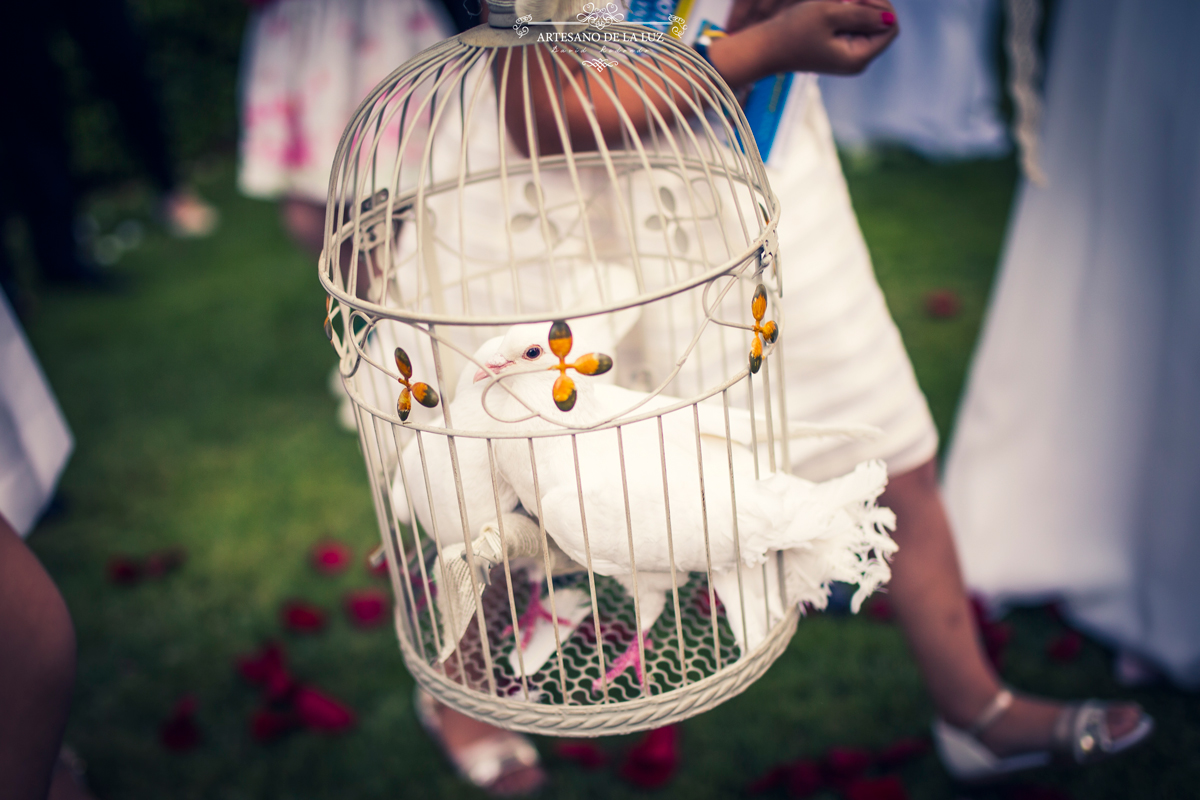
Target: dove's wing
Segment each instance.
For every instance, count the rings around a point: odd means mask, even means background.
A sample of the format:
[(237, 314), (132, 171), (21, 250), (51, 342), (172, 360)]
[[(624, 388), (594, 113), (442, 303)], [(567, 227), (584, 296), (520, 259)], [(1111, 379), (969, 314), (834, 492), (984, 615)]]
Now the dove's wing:
[[(393, 498), (399, 522), (412, 525), (412, 510), (430, 537), (436, 532), (441, 543), (463, 542), (464, 530), (448, 437), (435, 433), (411, 437), (402, 454), (402, 469), (398, 469), (393, 480)], [(499, 478), (494, 492), (486, 440), (461, 436), (454, 439), (462, 488), (462, 499), (467, 515), (467, 532), (472, 537), (497, 516), (496, 491), (500, 497), (500, 513), (508, 513), (518, 505), (515, 494), (504, 480)], [(451, 418), (455, 428), (461, 430), (483, 431), (494, 427), (495, 423), (484, 411), (480, 400), (484, 384), (474, 382), (477, 365), (469, 361), (462, 369), (457, 383), (455, 400), (450, 404)], [(481, 361), (481, 354), (490, 353), (501, 338), (496, 337), (483, 345), (475, 355), (475, 361)]]

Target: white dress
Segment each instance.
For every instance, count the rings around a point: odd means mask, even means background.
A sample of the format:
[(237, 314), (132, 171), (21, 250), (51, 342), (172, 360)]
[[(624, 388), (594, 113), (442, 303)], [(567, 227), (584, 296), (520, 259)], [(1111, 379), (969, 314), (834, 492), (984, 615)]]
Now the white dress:
[(945, 494), (969, 585), (1000, 602), (1062, 597), (1070, 618), (1089, 631), (1153, 661), (1184, 686), (1200, 686), (1200, 390), (1200, 91), (1200, 52), (1182, 20), (1194, 16), (1195, 6), (1184, 0), (1063, 0), (1049, 66), (1042, 160), (1049, 187), (1022, 186), (1002, 266), (947, 463)]
[(53, 494), (59, 478), (73, 448), (73, 440), (53, 394), (5, 296), (0, 292), (0, 513), (21, 536), (27, 535)]
[(269, 199), (287, 195), (325, 203), (330, 170), (340, 138), (355, 109), (372, 89), (403, 62), (452, 33), (450, 22), (439, 5), (423, 0), (277, 0), (256, 13), (249, 24), (241, 73), (241, 124), (239, 186), (245, 194)]
[(862, 75), (853, 77), (821, 76), (820, 83), (835, 135), (840, 144), (852, 146), (884, 142), (903, 143), (931, 157), (984, 157), (1001, 155), (1009, 149), (1006, 127), (999, 113), (999, 78), (996, 72), (993, 35), (1000, 18), (997, 0), (894, 0), (902, 35)]

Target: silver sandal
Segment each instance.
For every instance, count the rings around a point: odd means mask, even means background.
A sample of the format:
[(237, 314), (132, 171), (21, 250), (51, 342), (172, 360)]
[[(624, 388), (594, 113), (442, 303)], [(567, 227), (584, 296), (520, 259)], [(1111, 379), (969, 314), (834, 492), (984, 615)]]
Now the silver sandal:
[[(442, 723), (434, 698), (417, 687), (414, 694), (414, 708), (420, 723), (430, 737), (434, 740), (463, 779), (494, 796), (515, 796), (519, 793), (498, 792), (494, 786), (500, 778), (520, 770), (539, 767), (540, 760), (537, 750), (525, 736), (505, 730), (502, 735), (486, 738), (454, 751), (447, 746)], [(544, 780), (521, 795), (535, 793), (544, 785)]]
[(941, 761), (952, 777), (962, 782), (976, 782), (992, 780), (1017, 772), (1048, 765), (1058, 755), (1077, 764), (1094, 763), (1126, 750), (1143, 741), (1154, 729), (1153, 719), (1144, 712), (1132, 731), (1116, 739), (1109, 736), (1105, 714), (1112, 704), (1093, 700), (1065, 707), (1055, 723), (1052, 748), (999, 758), (980, 742), (978, 736), (1000, 718), (1013, 704), (1014, 698), (1010, 690), (1002, 688), (969, 728), (963, 729), (952, 726), (939, 718), (933, 723), (933, 737)]

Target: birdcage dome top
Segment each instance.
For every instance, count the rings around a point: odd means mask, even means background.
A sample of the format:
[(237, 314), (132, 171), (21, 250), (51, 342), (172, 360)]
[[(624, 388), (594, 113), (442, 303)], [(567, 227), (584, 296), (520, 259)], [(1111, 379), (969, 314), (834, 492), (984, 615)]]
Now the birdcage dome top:
[[(778, 204), (735, 96), (704, 60), (666, 30), (622, 22), (616, 6), (584, 5), (569, 18), (550, 18), (574, 6), (563, 2), (506, 12), (494, 3), (490, 22), (428, 49), (392, 73), (361, 105), (341, 140), (330, 183), (326, 239), (320, 273), (323, 286), (345, 310), (415, 324), (500, 325), (616, 311), (699, 286), (721, 274), (773, 265)], [(664, 21), (680, 33), (683, 20)]]

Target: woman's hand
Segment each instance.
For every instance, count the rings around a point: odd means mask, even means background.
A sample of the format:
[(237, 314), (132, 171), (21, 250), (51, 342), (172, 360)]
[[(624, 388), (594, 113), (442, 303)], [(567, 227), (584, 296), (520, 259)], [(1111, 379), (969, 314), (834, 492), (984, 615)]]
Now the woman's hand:
[(732, 86), (745, 85), (767, 75), (797, 71), (808, 71), (842, 75), (859, 73), (890, 44), (899, 31), (895, 13), (888, 0), (858, 0), (851, 2), (831, 0), (737, 0), (729, 21), (730, 36), (714, 41), (709, 48), (709, 56), (714, 66)]

